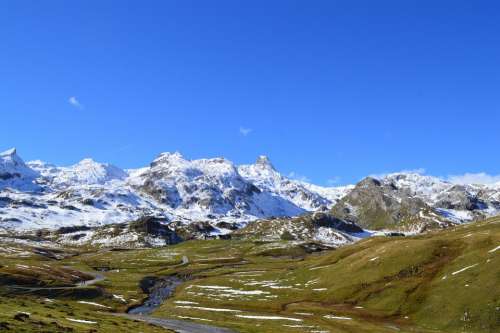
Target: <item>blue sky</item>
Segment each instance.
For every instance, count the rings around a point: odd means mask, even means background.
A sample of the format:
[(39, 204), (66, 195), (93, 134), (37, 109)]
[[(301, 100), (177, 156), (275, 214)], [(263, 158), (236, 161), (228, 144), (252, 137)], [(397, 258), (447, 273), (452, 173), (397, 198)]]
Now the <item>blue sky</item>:
[(55, 1), (18, 0), (0, 2), (0, 109), (1, 115), (0, 150), (16, 146), (24, 160), (41, 159), (62, 165), (72, 164), (88, 156), (127, 168), (147, 165), (161, 151), (179, 151), (189, 158), (224, 156), (236, 163), (250, 163), (260, 154), (266, 154), (283, 173), (307, 178), (316, 183), (352, 183), (367, 175), (422, 167), (430, 174), (442, 176), (484, 172), (491, 175), (500, 174), (500, 36), (499, 3), (495, 1), (191, 1)]

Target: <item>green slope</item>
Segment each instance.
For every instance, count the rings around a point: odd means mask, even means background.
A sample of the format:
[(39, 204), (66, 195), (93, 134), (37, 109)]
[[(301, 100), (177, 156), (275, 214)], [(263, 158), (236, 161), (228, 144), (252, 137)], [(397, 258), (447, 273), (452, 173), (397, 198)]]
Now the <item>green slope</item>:
[[(122, 251), (71, 249), (78, 254), (59, 261), (38, 256), (23, 257), (1, 254), (0, 322), (27, 331), (37, 332), (35, 323), (21, 325), (12, 318), (17, 311), (37, 312), (33, 320), (72, 328), (76, 333), (96, 329), (101, 332), (111, 332), (113, 327), (130, 327), (145, 332), (153, 332), (159, 328), (108, 315), (110, 311), (121, 312), (147, 296), (139, 286), (143, 277), (176, 274), (188, 280), (177, 289), (174, 296), (154, 312), (155, 316), (196, 321), (202, 323), (227, 327), (243, 332), (466, 332), (500, 332), (500, 217), (414, 237), (375, 237), (335, 250), (311, 253), (298, 242), (223, 241), (219, 240), (186, 242), (166, 248)], [(69, 285), (71, 278), (66, 274), (35, 273), (42, 263), (68, 273), (67, 265), (86, 273), (105, 268), (105, 280), (82, 289), (53, 292), (49, 296), (54, 302), (44, 304), (45, 295), (25, 291), (22, 296), (4, 287), (14, 281), (42, 285)], [(76, 317), (99, 322), (98, 327), (68, 322), (66, 317)], [(78, 303), (82, 300), (99, 303), (110, 308), (98, 308)], [(189, 263), (182, 264), (182, 256), (189, 257)], [(112, 295), (123, 295), (123, 302)], [(27, 265), (28, 269), (15, 265)]]

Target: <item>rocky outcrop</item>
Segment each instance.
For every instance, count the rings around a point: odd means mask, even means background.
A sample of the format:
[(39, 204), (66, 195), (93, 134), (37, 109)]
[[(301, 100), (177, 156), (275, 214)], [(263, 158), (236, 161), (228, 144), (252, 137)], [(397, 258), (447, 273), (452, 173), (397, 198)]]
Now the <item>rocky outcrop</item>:
[(176, 232), (170, 229), (165, 220), (160, 219), (153, 217), (145, 217), (129, 223), (128, 227), (129, 231), (137, 233), (145, 237), (152, 237), (156, 239), (163, 239), (165, 244), (177, 244), (183, 240)]
[(366, 229), (377, 230), (385, 229), (411, 231), (417, 231), (423, 228), (428, 228), (428, 224), (438, 226), (445, 221), (441, 221), (437, 211), (417, 196), (412, 195), (406, 188), (401, 189), (393, 182), (382, 181), (371, 177), (367, 177), (357, 184), (352, 191), (339, 201), (331, 210), (332, 215), (341, 220), (357, 224)]

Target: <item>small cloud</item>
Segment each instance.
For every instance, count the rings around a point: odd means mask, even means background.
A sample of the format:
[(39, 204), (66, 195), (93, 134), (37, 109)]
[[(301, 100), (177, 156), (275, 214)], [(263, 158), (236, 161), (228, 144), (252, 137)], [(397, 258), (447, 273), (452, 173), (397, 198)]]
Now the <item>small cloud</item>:
[(310, 181), (310, 179), (309, 178), (305, 176), (292, 171), (288, 175), (288, 177), (299, 181), (309, 183)]
[(326, 182), (328, 186), (332, 186), (336, 185), (341, 182), (341, 177), (337, 176), (334, 177), (329, 179)]
[(68, 102), (73, 106), (79, 109), (83, 109), (83, 106), (75, 96), (71, 96), (70, 98), (69, 96)]
[(479, 184), (488, 185), (498, 183), (500, 183), (500, 175), (492, 175), (482, 172), (480, 173), (466, 173), (462, 175), (451, 175), (447, 177), (448, 181), (457, 184)]
[(239, 129), (240, 134), (244, 136), (248, 136), (253, 130), (251, 128), (247, 128), (241, 127)]

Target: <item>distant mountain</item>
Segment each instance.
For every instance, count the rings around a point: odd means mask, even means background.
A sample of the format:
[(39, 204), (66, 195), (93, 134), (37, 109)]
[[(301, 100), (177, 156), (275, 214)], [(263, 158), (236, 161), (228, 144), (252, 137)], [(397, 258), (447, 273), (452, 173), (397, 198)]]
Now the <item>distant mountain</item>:
[(345, 190), (315, 186), (287, 178), (275, 170), (268, 158), (260, 157), (254, 165), (237, 166), (223, 158), (188, 160), (178, 153), (162, 153), (147, 167), (126, 171), (112, 165), (87, 159), (68, 167), (60, 167), (41, 161), (24, 162), (13, 149), (1, 154), (0, 203), (0, 228), (6, 230), (56, 229), (62, 227), (79, 225), (98, 226), (107, 224), (128, 222), (146, 216), (155, 216), (163, 220), (183, 224), (206, 222), (213, 227), (206, 229), (210, 233), (227, 233), (238, 226), (259, 218), (296, 216), (333, 204), (331, 197), (340, 197)]
[(495, 186), (475, 185), (456, 185), (438, 178), (414, 173), (394, 173), (378, 179), (370, 177), (366, 178), (360, 182), (332, 208), (331, 213), (336, 218), (358, 224), (364, 228), (376, 230), (385, 229), (416, 233), (431, 229), (448, 227), (452, 224), (482, 219), (500, 214), (499, 188)]
[[(373, 230), (397, 231), (415, 233), (496, 215), (500, 212), (500, 185), (456, 185), (438, 178), (414, 173), (397, 173), (378, 178), (369, 177), (354, 185), (339, 187), (323, 187), (288, 178), (275, 169), (268, 157), (260, 156), (254, 164), (238, 166), (223, 158), (188, 160), (178, 153), (162, 153), (146, 167), (132, 170), (123, 170), (115, 166), (86, 159), (72, 166), (62, 167), (40, 161), (24, 162), (17, 154), (15, 148), (0, 154), (0, 229), (10, 232), (78, 226), (94, 227), (126, 223), (150, 217), (170, 226), (186, 238), (205, 235), (224, 235), (255, 221), (246, 231), (261, 233), (270, 232), (269, 237), (282, 237), (283, 227), (287, 225), (295, 230), (289, 238), (319, 240), (332, 243), (358, 237), (338, 228), (347, 225)], [(322, 213), (321, 219), (312, 213)], [(259, 228), (255, 223), (265, 226)]]
[(27, 165), (34, 170), (35, 170), (47, 181), (52, 185), (58, 187), (62, 187), (84, 185), (104, 184), (113, 180), (123, 180), (127, 178), (128, 174), (118, 167), (108, 164), (95, 162), (93, 159), (87, 158), (72, 166), (68, 167), (57, 167), (51, 164), (45, 163), (40, 161), (28, 162)]
[(0, 154), (0, 189), (9, 187), (11, 188), (23, 190), (32, 190), (36, 189), (36, 185), (32, 182), (40, 175), (38, 173), (26, 165), (22, 159), (18, 156), (15, 147)]
[(238, 167), (238, 173), (249, 182), (255, 185), (262, 191), (266, 191), (280, 196), (300, 207), (309, 211), (313, 211), (323, 206), (330, 206), (334, 203), (346, 193), (349, 187), (323, 187), (310, 184), (285, 177), (276, 170), (267, 156), (260, 156), (254, 164), (248, 165), (242, 165)]

